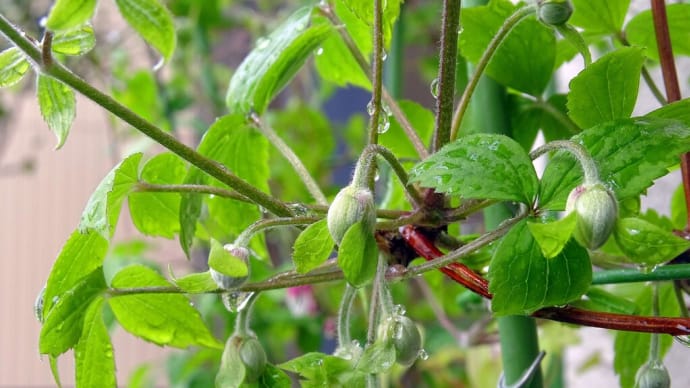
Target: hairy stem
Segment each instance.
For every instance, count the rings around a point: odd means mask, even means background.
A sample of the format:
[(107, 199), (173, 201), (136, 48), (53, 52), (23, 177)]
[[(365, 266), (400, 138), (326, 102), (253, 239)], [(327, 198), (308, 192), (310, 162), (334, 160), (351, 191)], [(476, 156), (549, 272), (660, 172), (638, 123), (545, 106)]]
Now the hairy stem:
[(247, 247), (253, 236), (259, 232), (266, 231), (277, 227), (286, 226), (293, 226), (310, 224), (320, 220), (322, 218), (316, 217), (287, 217), (285, 218), (279, 218), (263, 219), (255, 222), (245, 229), (236, 239), (234, 244), (239, 247)]
[(260, 294), (259, 292), (254, 292), (249, 295), (244, 308), (238, 310), (236, 318), (235, 330), (234, 333), (243, 337), (247, 337), (251, 335), (250, 323), (251, 313), (255, 302)]
[(458, 30), (460, 22), (460, 18), (461, 0), (443, 0), (443, 8), (441, 38), (441, 45), (438, 74), (437, 79), (438, 91), (436, 103), (436, 119), (432, 151), (436, 151), (449, 142), (450, 138), (455, 92), (455, 82), (457, 55), (457, 50)]
[(572, 141), (566, 140), (558, 140), (547, 143), (531, 152), (529, 157), (533, 160), (550, 151), (563, 150), (574, 156), (579, 163), (584, 173), (584, 184), (594, 184), (599, 182), (599, 176), (595, 161), (591, 157), (586, 149), (581, 145)]
[[(379, 126), (381, 125), (381, 98), (382, 92), (383, 46), (383, 37), (382, 20), (383, 16), (382, 5), (382, 0), (374, 0), (373, 15), (373, 57), (371, 69), (372, 89), (372, 97), (367, 109), (370, 115), (368, 144), (370, 145), (378, 143)], [(370, 180), (373, 187), (373, 175)], [(388, 120), (385, 116), (384, 120)]]
[(273, 213), (280, 216), (289, 216), (293, 213), (287, 206), (228, 171), (225, 167), (213, 160), (207, 158), (180, 142), (174, 137), (138, 115), (106, 94), (91, 85), (58, 62), (52, 61), (44, 62), (41, 50), (2, 15), (0, 15), (0, 32), (26, 55), (41, 66), (41, 72), (50, 76), (68, 85), (125, 122), (206, 173), (212, 176)]
[(533, 14), (536, 9), (534, 5), (523, 7), (517, 10), (507, 19), (493, 38), (477, 64), (474, 73), (470, 79), (460, 99), (458, 106), (455, 111), (453, 118), (450, 135), (450, 141), (455, 140), (458, 135), (459, 129), (470, 101), (472, 95), (479, 81), (491, 58), (500, 44), (512, 29), (515, 26), (524, 18)]
[(352, 341), (350, 330), (350, 315), (354, 299), (357, 293), (357, 289), (348, 284), (346, 284), (342, 297), (338, 313), (337, 326), (337, 334), (338, 348), (343, 348), (351, 345)]
[(319, 205), (328, 205), (328, 201), (316, 182), (297, 155), (293, 151), (278, 135), (270, 126), (266, 125), (256, 113), (252, 113), (251, 119), (256, 128), (274, 145), (290, 164), (306, 187), (309, 192)]

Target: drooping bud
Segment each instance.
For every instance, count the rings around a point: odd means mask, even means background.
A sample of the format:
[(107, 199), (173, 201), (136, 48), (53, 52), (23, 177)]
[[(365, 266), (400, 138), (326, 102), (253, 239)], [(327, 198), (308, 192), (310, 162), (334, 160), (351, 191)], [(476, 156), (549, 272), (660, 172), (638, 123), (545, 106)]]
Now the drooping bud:
[(636, 376), (635, 385), (636, 388), (669, 388), (671, 385), (671, 380), (667, 369), (659, 360), (650, 360), (639, 369)]
[(376, 214), (373, 196), (370, 190), (365, 187), (357, 187), (351, 184), (343, 188), (336, 196), (328, 211), (327, 218), (327, 224), (330, 233), (335, 242), (339, 244), (348, 229), (357, 222), (362, 221), (373, 233), (376, 221)]
[(618, 214), (618, 207), (616, 199), (613, 193), (600, 183), (584, 184), (573, 189), (569, 195), (566, 206), (566, 214), (575, 211), (577, 215), (577, 224), (575, 229), (574, 236), (581, 245), (593, 250), (602, 246), (607, 240), (614, 228)]
[(403, 366), (408, 367), (416, 361), (422, 351), (422, 338), (418, 327), (410, 318), (400, 315), (395, 315), (385, 320), (381, 325), (379, 335), (384, 339), (392, 342), (396, 353), (396, 362)]
[(538, 17), (540, 21), (548, 25), (553, 25), (555, 26), (562, 25), (568, 21), (573, 12), (572, 6), (569, 0), (541, 0), (538, 4)]
[(250, 336), (233, 335), (227, 341), (224, 349), (218, 374), (216, 377), (216, 386), (240, 386), (246, 383), (252, 383), (257, 382), (265, 370), (267, 362), (267, 357), (265, 352), (259, 341), (255, 338)]
[(249, 257), (249, 250), (245, 247), (228, 244), (222, 246), (214, 240), (211, 241), (211, 250), (209, 258), (210, 273), (213, 279), (219, 287), (225, 290), (229, 290), (240, 286), (248, 280), (250, 274)]

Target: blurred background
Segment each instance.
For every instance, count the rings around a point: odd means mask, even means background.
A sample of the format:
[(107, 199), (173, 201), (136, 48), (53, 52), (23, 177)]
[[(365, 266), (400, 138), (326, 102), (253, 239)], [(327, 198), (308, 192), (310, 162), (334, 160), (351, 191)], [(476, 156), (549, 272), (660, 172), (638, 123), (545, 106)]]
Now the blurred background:
[[(79, 222), (81, 212), (97, 184), (123, 156), (139, 150), (153, 155), (158, 149), (81, 96), (77, 96), (77, 116), (65, 146), (56, 152), (54, 138), (41, 118), (35, 96), (34, 77), (28, 77), (11, 91), (0, 92), (0, 250), (4, 267), (0, 274), (0, 387), (54, 386), (47, 360), (38, 355), (39, 324), (31, 309), (64, 242)], [(232, 69), (237, 66), (255, 41), (302, 2), (289, 0), (276, 7), (273, 1), (238, 1), (220, 0), (196, 1), (173, 0), (165, 2), (178, 17), (180, 36), (175, 60), (157, 73), (149, 72), (159, 60), (121, 20), (112, 2), (101, 2), (93, 23), (97, 34), (97, 49), (83, 58), (66, 60), (76, 72), (129, 105), (137, 108), (144, 116), (172, 130), (191, 145), (214, 119), (224, 113), (224, 94)], [(120, 385), (203, 386), (209, 381), (195, 374), (195, 370), (208, 370), (217, 355), (187, 355), (139, 340), (115, 326), (112, 334)], [(613, 370), (612, 335), (599, 329), (570, 330), (558, 324), (550, 338), (551, 346), (564, 348), (565, 378), (569, 387), (598, 387), (618, 385)], [(426, 6), (416, 22), (410, 22), (410, 33), (422, 37), (409, 49), (404, 66), (405, 82), (404, 95), (427, 107), (434, 107), (428, 83), (435, 77), (438, 7)], [(187, 261), (175, 240), (142, 239), (128, 218), (125, 206), (119, 223), (111, 259), (121, 263), (145, 261), (159, 264), (165, 274), (169, 265), (178, 273), (187, 273), (204, 265)], [(295, 332), (278, 333), (282, 337), (318, 342), (321, 349), (328, 349), (329, 313), (313, 317), (311, 299), (293, 296), (291, 304), (283, 304), (284, 291), (275, 291), (265, 305), (277, 308), (267, 319), (296, 326)], [(348, 129), (361, 127), (369, 94), (357, 88), (327, 90), (323, 94), (323, 111), (347, 138)], [(40, 37), (39, 22), (52, 4), (47, 0), (29, 1), (0, 1), (0, 12), (35, 37)], [(479, 375), (497, 376), (498, 347), (490, 344), (459, 354), (443, 355), (462, 359), (466, 375), (480, 387), (488, 380)], [(677, 171), (659, 182), (642, 202), (664, 214), (668, 214), (668, 199), (679, 183)], [(666, 359), (675, 386), (690, 386), (686, 360), (689, 350), (676, 344)], [(300, 75), (276, 104), (288, 105), (288, 96), (309, 99), (314, 80), (307, 75)], [(340, 173), (323, 179), (332, 192), (348, 178), (352, 160), (346, 155), (331, 162), (326, 169), (335, 167)], [(61, 378), (67, 386), (74, 383), (72, 354), (60, 357)], [(215, 299), (195, 301), (206, 318), (225, 313)], [(645, 113), (657, 105), (643, 83), (636, 113)], [(582, 64), (579, 58), (561, 68), (564, 80), (580, 71)], [(684, 97), (688, 95), (689, 64), (683, 63), (679, 70)], [(648, 9), (648, 1), (634, 0), (633, 9)], [(407, 1), (406, 8), (421, 8), (420, 1)], [(661, 85), (659, 71), (653, 67), (652, 75)], [(445, 365), (432, 355), (433, 365)], [(556, 85), (559, 91), (567, 90), (566, 85)], [(330, 291), (336, 301), (338, 288)], [(280, 182), (272, 182), (278, 191)]]

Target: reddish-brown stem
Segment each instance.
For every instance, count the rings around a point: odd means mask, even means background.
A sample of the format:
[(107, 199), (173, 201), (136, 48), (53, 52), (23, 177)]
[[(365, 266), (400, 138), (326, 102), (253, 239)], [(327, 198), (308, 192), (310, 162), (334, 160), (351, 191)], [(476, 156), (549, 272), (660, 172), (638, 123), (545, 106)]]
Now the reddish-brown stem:
[[(652, 13), (658, 50), (667, 99), (669, 103), (680, 100), (681, 96), (670, 37), (668, 25), (666, 9), (664, 0), (651, 0)], [(681, 167), (685, 197), (686, 208), (690, 210), (690, 157), (690, 153), (686, 153), (681, 156)], [(689, 210), (688, 216), (686, 229), (690, 228), (690, 212)]]
[[(616, 330), (652, 333), (660, 333), (674, 335), (690, 335), (690, 319), (686, 318), (651, 317), (597, 312), (585, 310), (569, 306), (563, 307), (549, 307), (541, 309), (532, 314), (535, 317), (573, 324)], [(485, 298), (491, 299), (493, 295), (489, 293), (488, 281), (466, 266), (460, 263), (454, 263), (439, 269), (453, 280)], [(426, 236), (417, 230), (411, 224), (401, 228), (402, 236), (414, 251), (422, 257), (429, 261), (444, 255)]]

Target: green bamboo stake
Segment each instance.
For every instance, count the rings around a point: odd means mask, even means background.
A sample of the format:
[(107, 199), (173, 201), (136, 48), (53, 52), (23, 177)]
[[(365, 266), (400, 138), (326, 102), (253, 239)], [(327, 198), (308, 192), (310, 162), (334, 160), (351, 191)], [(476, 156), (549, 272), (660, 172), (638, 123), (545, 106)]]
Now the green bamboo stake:
[[(497, 318), (498, 322), (505, 385), (510, 385), (518, 381), (523, 374), (537, 357), (539, 352), (538, 339), (535, 319), (527, 316), (505, 316)], [(507, 111), (507, 98), (505, 88), (484, 75), (479, 82), (473, 94), (470, 106), (471, 122), (464, 128), (463, 133), (474, 132), (500, 133), (510, 135), (510, 122)], [(484, 210), (484, 219), (487, 230), (491, 230), (495, 228), (504, 220), (513, 216), (511, 211), (505, 204), (496, 204)], [(537, 368), (536, 372), (531, 380), (525, 387), (532, 388), (539, 388), (543, 387), (541, 368)], [(468, 7), (486, 4), (486, 0), (465, 0), (463, 6)]]

